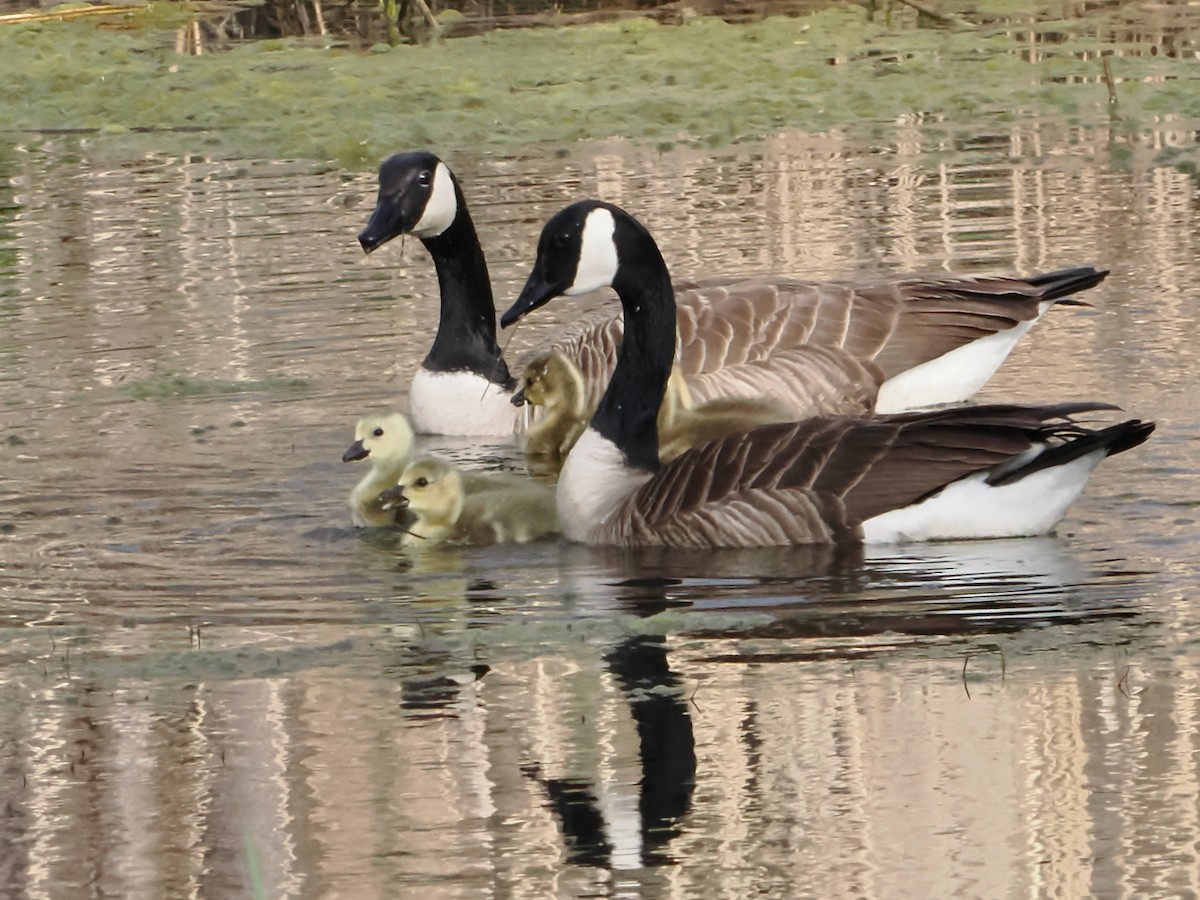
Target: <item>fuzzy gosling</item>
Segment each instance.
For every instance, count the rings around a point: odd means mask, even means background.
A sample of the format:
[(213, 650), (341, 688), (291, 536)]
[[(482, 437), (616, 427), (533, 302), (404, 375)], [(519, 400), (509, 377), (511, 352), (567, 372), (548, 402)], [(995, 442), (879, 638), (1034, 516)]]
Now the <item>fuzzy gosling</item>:
[(370, 469), (351, 491), (348, 501), (354, 525), (358, 527), (385, 527), (397, 524), (398, 510), (384, 508), (378, 501), (379, 494), (396, 483), (412, 455), (414, 434), (406, 416), (397, 412), (385, 412), (366, 416), (358, 421), (355, 428), (355, 440), (343, 454), (342, 461), (346, 462), (369, 459)]
[(569, 357), (558, 351), (547, 351), (535, 357), (527, 366), (523, 378), (523, 388), (512, 398), (515, 405), (526, 403), (543, 409), (542, 417), (528, 427), (521, 440), (522, 448), (527, 455), (542, 457), (554, 463), (560, 464), (585, 429), (591, 412), (586, 405), (587, 389), (579, 368)]
[(727, 397), (717, 398), (697, 406), (677, 365), (672, 370), (657, 418), (659, 434), (659, 459), (664, 463), (699, 445), (746, 431), (757, 426), (793, 421), (795, 417), (787, 406), (766, 398)]
[(479, 545), (508, 542), (524, 543), (559, 533), (554, 486), (532, 481), (517, 482), (502, 476), (479, 488), (468, 487), (461, 472), (447, 462), (429, 457), (415, 460), (406, 467), (398, 483), (377, 497), (382, 509), (405, 509), (414, 522), (406, 529), (404, 543), (409, 546), (433, 542)]

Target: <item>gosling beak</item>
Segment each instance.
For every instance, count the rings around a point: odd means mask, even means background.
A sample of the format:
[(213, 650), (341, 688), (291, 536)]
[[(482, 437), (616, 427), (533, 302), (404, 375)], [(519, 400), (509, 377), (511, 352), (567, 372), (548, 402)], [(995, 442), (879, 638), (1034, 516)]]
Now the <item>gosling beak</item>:
[(360, 460), (366, 458), (369, 454), (369, 450), (365, 448), (361, 440), (357, 440), (349, 446), (342, 456), (342, 461), (345, 462)]
[(397, 485), (382, 492), (378, 495), (377, 500), (383, 510), (398, 509), (404, 509), (408, 507), (409, 503), (409, 498), (403, 493), (404, 485)]
[(510, 401), (515, 407), (523, 407), (527, 402), (524, 392), (524, 388), (522, 388), (513, 394)]

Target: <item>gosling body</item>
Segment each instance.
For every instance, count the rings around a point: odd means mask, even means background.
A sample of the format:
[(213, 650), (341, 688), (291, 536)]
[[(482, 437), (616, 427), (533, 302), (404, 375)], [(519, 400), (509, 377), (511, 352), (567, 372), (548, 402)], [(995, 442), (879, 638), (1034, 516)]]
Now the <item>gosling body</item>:
[(379, 495), (378, 502), (386, 509), (403, 509), (412, 518), (405, 531), (404, 542), (408, 546), (442, 543), (477, 545), (513, 542), (526, 543), (559, 533), (555, 493), (553, 486), (529, 480), (518, 482), (505, 476), (476, 478), (473, 485), (468, 485), (463, 473), (448, 462), (429, 457), (415, 460), (406, 467), (397, 484)]

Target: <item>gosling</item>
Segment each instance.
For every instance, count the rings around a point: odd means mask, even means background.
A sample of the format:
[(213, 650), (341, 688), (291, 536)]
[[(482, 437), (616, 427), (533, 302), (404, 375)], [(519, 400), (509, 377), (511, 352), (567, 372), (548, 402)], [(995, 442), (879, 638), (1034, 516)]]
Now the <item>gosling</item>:
[(696, 406), (678, 366), (672, 369), (657, 419), (659, 434), (659, 458), (664, 463), (699, 445), (762, 425), (795, 421), (795, 414), (788, 407), (767, 398), (750, 398), (730, 397), (718, 398)]
[(404, 543), (408, 546), (441, 543), (480, 545), (508, 542), (525, 543), (559, 533), (554, 486), (527, 480), (517, 483), (511, 478), (476, 475), (473, 486), (465, 483), (463, 473), (447, 462), (427, 457), (413, 461), (407, 466), (396, 485), (378, 496), (377, 500), (384, 510), (404, 509), (412, 519), (406, 529)]
[[(680, 369), (676, 366), (672, 369), (658, 417), (659, 453), (661, 462), (667, 462), (692, 447), (761, 425), (794, 421), (796, 416), (787, 406), (766, 398), (751, 399), (738, 397), (718, 398), (699, 405), (695, 405)], [(523, 448), (527, 455), (544, 457), (559, 466), (587, 426), (591, 411), (586, 406), (586, 389), (581, 372), (574, 362), (560, 352), (552, 351), (537, 356), (526, 368), (523, 388), (514, 398), (545, 409), (545, 414), (525, 432)]]
[(557, 351), (548, 351), (537, 356), (527, 365), (523, 378), (523, 388), (512, 399), (518, 405), (523, 402), (544, 409), (543, 415), (526, 430), (520, 441), (526, 455), (543, 458), (550, 463), (560, 465), (587, 426), (590, 411), (586, 404), (586, 387), (580, 369), (564, 354)]
[(396, 411), (369, 415), (359, 420), (355, 428), (355, 440), (343, 454), (343, 462), (370, 459), (370, 469), (351, 491), (348, 501), (354, 525), (358, 527), (385, 527), (397, 524), (400, 510), (384, 508), (378, 501), (379, 494), (396, 483), (412, 456), (414, 432), (406, 416)]

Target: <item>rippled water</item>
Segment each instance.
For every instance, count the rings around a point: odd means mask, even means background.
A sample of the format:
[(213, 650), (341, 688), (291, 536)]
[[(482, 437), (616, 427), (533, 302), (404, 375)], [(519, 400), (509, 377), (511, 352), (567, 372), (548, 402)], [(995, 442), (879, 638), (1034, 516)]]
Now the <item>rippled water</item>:
[[(1102, 398), (1161, 424), (1148, 445), (1106, 462), (1055, 538), (866, 550), (795, 549), (702, 554), (617, 552), (555, 544), (398, 554), (388, 536), (351, 530), (344, 498), (361, 471), (338, 461), (361, 411), (398, 404), (435, 327), (436, 279), (419, 243), (363, 256), (353, 240), (373, 206), (374, 175), (347, 176), (306, 163), (162, 157), (101, 169), (77, 140), (26, 143), (0, 159), (0, 657), (0, 883), (6, 896), (841, 896), (1196, 896), (1200, 826), (1197, 523), (1195, 284), (1200, 283), (1200, 211), (1194, 179), (1151, 162), (1161, 147), (1193, 139), (1167, 122), (1114, 156), (1106, 129), (1045, 122), (955, 129), (941, 122), (899, 121), (865, 138), (789, 134), (728, 150), (657, 152), (616, 142), (503, 158), (455, 155), (503, 302), (516, 295), (543, 220), (566, 201), (596, 194), (634, 210), (655, 232), (679, 275), (773, 271), (831, 277), (868, 269), (1026, 272), (1091, 261), (1114, 270), (1085, 309), (1056, 309), (1026, 339), (984, 398), (1030, 401)], [(426, 445), (480, 465), (520, 465), (513, 448), (431, 438)], [(514, 337), (513, 350), (531, 345), (570, 310), (554, 307)]]

